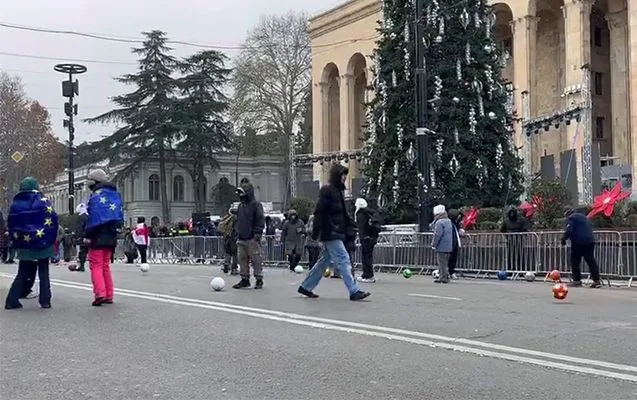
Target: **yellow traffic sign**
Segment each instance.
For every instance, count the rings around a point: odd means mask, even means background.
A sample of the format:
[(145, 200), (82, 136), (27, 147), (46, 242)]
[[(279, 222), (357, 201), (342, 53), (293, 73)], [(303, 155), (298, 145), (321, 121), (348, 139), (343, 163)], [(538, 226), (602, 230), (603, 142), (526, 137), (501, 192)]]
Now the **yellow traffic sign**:
[(13, 153), (11, 157), (14, 162), (19, 163), (24, 157), (24, 156), (21, 152), (17, 151)]

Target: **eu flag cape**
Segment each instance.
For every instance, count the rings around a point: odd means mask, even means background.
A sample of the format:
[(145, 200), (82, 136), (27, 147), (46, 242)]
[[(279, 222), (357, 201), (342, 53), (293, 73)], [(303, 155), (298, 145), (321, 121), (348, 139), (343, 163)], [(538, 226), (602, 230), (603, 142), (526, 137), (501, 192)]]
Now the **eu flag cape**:
[(88, 202), (88, 218), (86, 222), (86, 230), (91, 230), (103, 225), (114, 223), (123, 223), (124, 219), (122, 201), (119, 193), (114, 188), (106, 187), (98, 190), (92, 194)]
[(54, 245), (57, 235), (58, 229), (58, 218), (51, 205), (48, 199), (41, 194), (38, 190), (20, 192), (14, 197), (13, 202), (10, 208), (8, 219), (8, 227), (12, 242), (14, 247), (19, 249), (38, 250), (47, 248)]

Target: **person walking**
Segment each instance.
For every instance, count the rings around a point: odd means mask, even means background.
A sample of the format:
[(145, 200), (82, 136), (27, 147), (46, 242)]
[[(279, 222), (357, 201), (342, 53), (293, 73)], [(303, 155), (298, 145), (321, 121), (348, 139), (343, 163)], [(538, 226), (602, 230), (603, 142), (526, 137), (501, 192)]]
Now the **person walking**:
[(525, 266), (524, 248), (525, 242), (525, 233), (529, 231), (530, 227), (529, 221), (520, 213), (518, 209), (514, 207), (510, 207), (502, 224), (501, 232), (506, 234), (507, 256), (507, 270), (524, 270)]
[(141, 264), (147, 264), (147, 253), (148, 247), (150, 243), (150, 234), (148, 226), (145, 223), (145, 217), (138, 217), (137, 222), (135, 229), (131, 231), (133, 238), (139, 252)]
[(311, 232), (313, 231), (314, 216), (312, 215), (308, 218), (308, 222), (306, 225), (306, 241), (305, 246), (307, 251), (308, 257), (308, 269), (312, 269), (316, 263), (318, 259), (320, 252), (320, 246), (318, 241), (312, 238)]
[(447, 214), (446, 209), (444, 205), (438, 205), (433, 208), (434, 219), (432, 226), (433, 234), (431, 246), (436, 252), (439, 272), (439, 277), (434, 281), (437, 283), (449, 283), (449, 271), (448, 267), (449, 263), (449, 259), (453, 249), (453, 225)]
[(88, 203), (88, 218), (83, 236), (89, 250), (88, 257), (94, 296), (93, 306), (100, 306), (104, 304), (113, 304), (114, 288), (110, 265), (112, 256), (117, 245), (118, 231), (123, 226), (123, 207), (121, 197), (114, 184), (110, 183), (106, 174), (101, 168), (89, 172), (87, 182), (92, 193)]
[(448, 216), (452, 223), (454, 233), (452, 237), (453, 241), (452, 251), (450, 255), (448, 267), (449, 269), (450, 278), (454, 280), (458, 280), (458, 276), (456, 273), (456, 269), (458, 253), (461, 246), (461, 237), (464, 236), (464, 231), (462, 227), (462, 221), (464, 214), (456, 209), (450, 209), (448, 212)]
[(285, 251), (288, 257), (289, 267), (290, 271), (294, 271), (301, 259), (303, 251), (306, 231), (305, 230), (305, 224), (299, 218), (296, 210), (292, 209), (288, 211), (288, 218), (282, 229), (281, 236), (281, 242), (283, 242), (285, 247)]
[(237, 191), (240, 199), (240, 203), (237, 212), (236, 230), (237, 232), (237, 249), (241, 280), (232, 287), (238, 289), (247, 288), (251, 286), (250, 277), (250, 264), (252, 264), (253, 274), (255, 278), (255, 289), (263, 289), (263, 279), (261, 245), (261, 240), (265, 225), (265, 217), (263, 207), (261, 203), (255, 199), (254, 190), (253, 185), (245, 181)]
[(590, 288), (601, 288), (601, 281), (599, 267), (594, 255), (595, 241), (591, 222), (581, 209), (577, 210), (570, 209), (566, 213), (566, 227), (561, 242), (564, 247), (569, 239), (571, 243), (571, 256), (570, 260), (572, 275), (572, 281), (568, 286), (578, 287), (582, 286), (580, 264), (583, 257), (589, 267), (590, 276), (593, 281)]
[(49, 270), (49, 261), (53, 255), (58, 229), (58, 218), (49, 201), (40, 191), (39, 183), (33, 177), (27, 177), (22, 181), (19, 192), (14, 198), (8, 216), (8, 231), (13, 240), (13, 246), (18, 250), (18, 272), (11, 286), (5, 302), (5, 309), (9, 310), (23, 308), (19, 300), (27, 288), (30, 289), (37, 270), (39, 277), (39, 303), (41, 307), (47, 309), (51, 307), (51, 294)]
[(228, 214), (219, 222), (219, 232), (223, 235), (224, 255), (223, 272), (226, 273), (230, 272), (231, 275), (238, 275), (237, 246), (237, 234), (236, 230), (237, 210), (234, 206), (229, 209)]
[(84, 203), (80, 203), (76, 208), (76, 212), (79, 216), (78, 225), (76, 228), (75, 233), (76, 244), (78, 247), (78, 266), (76, 271), (84, 272), (87, 259), (88, 250), (82, 236), (85, 229), (85, 226), (88, 219), (88, 213), (86, 205)]
[(373, 254), (374, 248), (377, 243), (381, 229), (381, 224), (377, 216), (375, 211), (368, 206), (368, 202), (362, 198), (358, 198), (355, 203), (355, 220), (357, 224), (359, 237), (361, 246), (363, 274), (358, 279), (360, 282), (371, 283), (377, 282), (374, 276), (373, 263)]
[(329, 182), (320, 189), (314, 215), (312, 238), (321, 242), (322, 248), (319, 259), (297, 290), (301, 294), (307, 297), (314, 298), (320, 297), (313, 291), (320, 282), (327, 268), (332, 264), (342, 277), (350, 295), (350, 300), (355, 301), (367, 298), (371, 294), (360, 290), (351, 273), (351, 261), (344, 244), (348, 231), (353, 224), (347, 212), (344, 197), (345, 183), (349, 169), (337, 163), (330, 169)]

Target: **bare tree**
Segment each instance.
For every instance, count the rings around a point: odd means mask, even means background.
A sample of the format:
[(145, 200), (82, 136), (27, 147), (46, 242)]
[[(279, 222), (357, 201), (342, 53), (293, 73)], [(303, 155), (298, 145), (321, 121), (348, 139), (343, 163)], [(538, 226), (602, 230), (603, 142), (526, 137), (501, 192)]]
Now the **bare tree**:
[[(285, 167), (289, 169), (290, 161), (288, 151), (290, 140), (294, 140), (295, 129), (302, 118), (306, 106), (305, 101), (311, 82), (310, 70), (311, 66), (311, 53), (309, 36), (307, 30), (307, 15), (291, 12), (280, 16), (263, 16), (255, 28), (249, 32), (244, 48), (236, 59), (234, 79), (235, 98), (232, 109), (235, 119), (240, 125), (254, 129), (261, 133), (271, 132), (277, 135), (285, 157)], [(286, 194), (287, 201), (289, 192), (289, 175)]]

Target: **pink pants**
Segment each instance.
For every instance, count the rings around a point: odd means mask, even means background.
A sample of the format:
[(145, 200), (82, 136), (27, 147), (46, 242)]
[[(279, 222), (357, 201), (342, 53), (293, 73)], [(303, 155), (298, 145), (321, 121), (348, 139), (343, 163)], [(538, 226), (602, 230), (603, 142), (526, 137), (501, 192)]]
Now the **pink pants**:
[(91, 272), (91, 277), (93, 286), (93, 290), (95, 298), (103, 298), (108, 300), (112, 300), (114, 295), (114, 289), (110, 266), (110, 258), (112, 253), (112, 249), (90, 249), (88, 253), (88, 259)]

